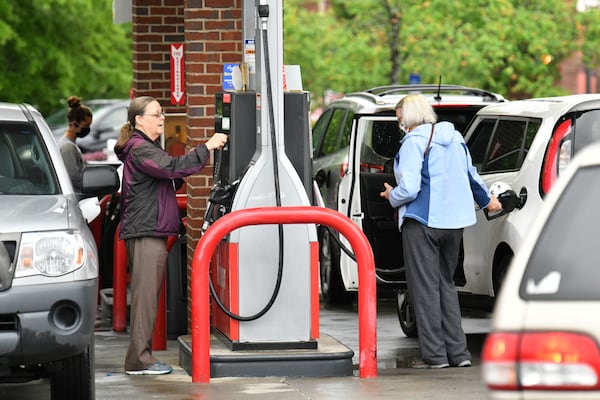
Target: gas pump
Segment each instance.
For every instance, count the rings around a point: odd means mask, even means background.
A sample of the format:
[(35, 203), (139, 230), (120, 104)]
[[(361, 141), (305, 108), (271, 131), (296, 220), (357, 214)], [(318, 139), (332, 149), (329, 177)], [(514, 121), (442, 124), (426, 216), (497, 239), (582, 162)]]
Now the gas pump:
[[(245, 0), (243, 15), (254, 14), (256, 50), (256, 92), (223, 92), (216, 95), (215, 131), (230, 133), (227, 148), (215, 153), (215, 183), (205, 218), (205, 227), (225, 213), (259, 207), (284, 206), (310, 206), (309, 195), (311, 188), (310, 135), (307, 93), (283, 93), (283, 61), (282, 2), (273, 0)], [(212, 293), (214, 298), (211, 320), (219, 338), (233, 349), (313, 349), (317, 347), (319, 317), (311, 315), (312, 306), (318, 299), (317, 285), (311, 285), (311, 274), (318, 274), (318, 247), (316, 229), (312, 223), (291, 225), (262, 225), (245, 227), (235, 230), (222, 240), (213, 257), (211, 268)], [(248, 31), (247, 22), (249, 18), (244, 18), (245, 38)]]

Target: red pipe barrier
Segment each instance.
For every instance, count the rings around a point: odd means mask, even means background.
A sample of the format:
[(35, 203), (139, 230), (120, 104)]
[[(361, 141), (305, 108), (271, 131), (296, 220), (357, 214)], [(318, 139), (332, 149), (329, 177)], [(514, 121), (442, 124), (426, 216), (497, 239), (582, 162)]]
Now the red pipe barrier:
[(210, 381), (210, 345), (209, 266), (214, 250), (225, 235), (234, 230), (244, 226), (271, 224), (297, 224), (316, 223), (334, 228), (350, 242), (357, 260), (359, 277), (358, 306), (359, 326), (359, 370), (361, 378), (377, 377), (376, 336), (376, 282), (373, 252), (365, 235), (352, 221), (337, 211), (319, 207), (266, 207), (234, 211), (220, 218), (208, 228), (200, 240), (194, 252), (191, 275), (192, 309), (192, 382), (201, 382), (206, 383)]
[(113, 267), (113, 299), (112, 318), (113, 330), (117, 332), (122, 332), (126, 331), (127, 323), (127, 256), (124, 241), (118, 239), (119, 237), (121, 226), (119, 222), (116, 230), (114, 238)]

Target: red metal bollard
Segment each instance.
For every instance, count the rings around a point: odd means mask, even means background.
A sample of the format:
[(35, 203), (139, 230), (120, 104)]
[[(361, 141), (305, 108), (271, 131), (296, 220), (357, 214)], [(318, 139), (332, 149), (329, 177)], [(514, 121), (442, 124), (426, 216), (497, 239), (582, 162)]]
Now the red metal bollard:
[[(113, 330), (117, 332), (122, 332), (126, 331), (127, 323), (127, 256), (124, 241), (119, 240), (120, 224), (119, 224), (116, 231), (114, 239), (113, 274), (113, 308), (112, 312), (113, 320)], [(161, 290), (153, 334), (153, 350), (166, 350), (167, 346), (166, 335), (166, 277), (164, 278)], [(169, 237), (167, 241), (167, 253), (171, 249), (177, 239), (176, 237)]]
[(113, 267), (113, 305), (112, 314), (113, 330), (117, 332), (125, 332), (127, 325), (127, 256), (124, 241), (118, 239), (121, 227), (120, 223), (117, 227), (114, 238)]
[(269, 224), (297, 224), (316, 223), (332, 227), (337, 230), (350, 242), (357, 259), (359, 278), (358, 306), (359, 320), (359, 366), (361, 378), (377, 377), (376, 332), (376, 281), (373, 252), (365, 235), (352, 221), (339, 212), (330, 209), (318, 207), (266, 207), (235, 211), (222, 217), (210, 226), (200, 240), (194, 252), (191, 275), (192, 306), (192, 382), (210, 382), (210, 347), (209, 266), (212, 255), (218, 244), (226, 234), (242, 226)]

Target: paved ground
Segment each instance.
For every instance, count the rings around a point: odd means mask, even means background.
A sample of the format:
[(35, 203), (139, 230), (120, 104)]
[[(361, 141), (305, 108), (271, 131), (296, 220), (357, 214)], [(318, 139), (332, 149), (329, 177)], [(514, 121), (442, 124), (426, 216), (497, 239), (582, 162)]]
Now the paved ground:
[[(159, 358), (173, 365), (175, 369), (172, 374), (164, 376), (128, 376), (123, 373), (122, 365), (129, 335), (114, 332), (107, 327), (100, 326), (96, 333), (96, 398), (101, 400), (142, 399), (186, 400), (285, 399), (332, 399), (410, 399), (479, 400), (487, 397), (486, 391), (480, 379), (480, 364), (479, 355), (482, 343), (488, 330), (489, 320), (480, 315), (464, 314), (463, 323), (474, 358), (474, 366), (470, 368), (452, 368), (441, 370), (414, 370), (407, 367), (407, 363), (418, 355), (416, 340), (405, 337), (400, 330), (393, 301), (381, 300), (378, 304), (378, 378), (360, 379), (356, 370), (354, 376), (327, 378), (297, 378), (279, 377), (257, 378), (212, 378), (210, 383), (198, 384), (191, 383), (191, 378), (179, 365), (179, 349), (176, 341), (169, 341), (166, 351), (156, 352)], [(355, 307), (327, 309), (321, 310), (321, 331), (337, 339), (355, 352), (353, 363), (358, 366), (358, 328), (357, 311)], [(0, 385), (0, 399), (21, 400), (50, 400), (47, 381), (24, 384)]]

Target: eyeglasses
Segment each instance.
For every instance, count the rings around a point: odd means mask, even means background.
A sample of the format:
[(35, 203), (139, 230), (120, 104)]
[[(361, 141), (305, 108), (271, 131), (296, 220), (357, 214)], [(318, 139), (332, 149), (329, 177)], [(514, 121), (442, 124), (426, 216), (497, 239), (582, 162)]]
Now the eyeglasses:
[(159, 112), (161, 113), (149, 114), (142, 114), (142, 116), (151, 116), (157, 118), (163, 117), (163, 118), (165, 117), (165, 113), (163, 112)]

